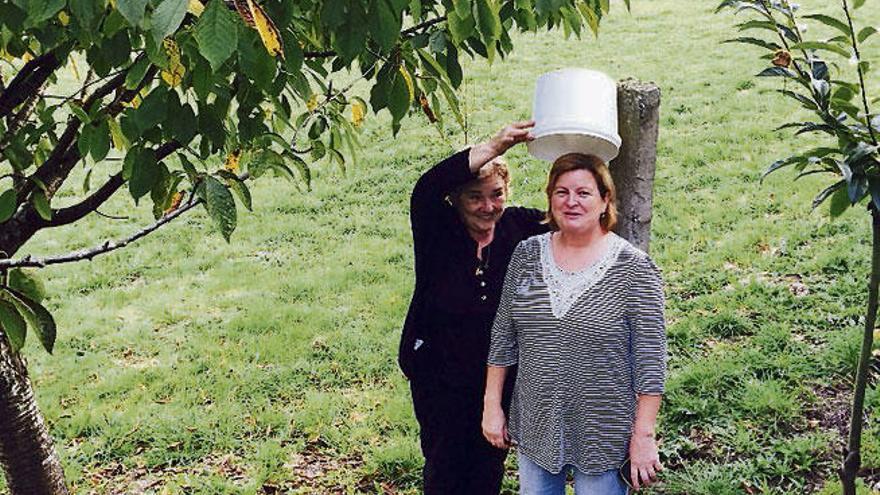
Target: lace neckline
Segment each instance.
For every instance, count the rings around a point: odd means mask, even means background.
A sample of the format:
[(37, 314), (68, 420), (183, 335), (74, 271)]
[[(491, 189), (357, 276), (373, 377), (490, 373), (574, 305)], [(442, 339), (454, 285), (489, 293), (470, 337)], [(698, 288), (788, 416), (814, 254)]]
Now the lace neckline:
[(541, 263), (544, 280), (548, 288), (550, 298), (551, 310), (556, 318), (562, 319), (583, 293), (593, 287), (598, 281), (602, 279), (609, 268), (615, 262), (624, 243), (623, 239), (613, 233), (609, 233), (604, 253), (592, 264), (576, 272), (570, 272), (562, 269), (558, 266), (553, 258), (551, 243), (551, 232), (540, 236)]

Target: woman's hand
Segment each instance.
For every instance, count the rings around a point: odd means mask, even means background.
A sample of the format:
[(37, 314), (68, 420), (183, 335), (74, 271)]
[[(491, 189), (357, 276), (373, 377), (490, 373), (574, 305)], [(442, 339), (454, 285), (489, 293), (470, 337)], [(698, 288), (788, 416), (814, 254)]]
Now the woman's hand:
[(528, 121), (515, 122), (506, 126), (502, 129), (492, 138), (488, 142), (476, 145), (471, 148), (469, 155), (469, 162), (471, 171), (475, 173), (481, 167), (495, 158), (502, 155), (510, 148), (519, 143), (533, 140), (534, 138), (529, 132), (534, 125), (534, 121), (530, 120)]
[(510, 440), (507, 428), (505, 415), (500, 405), (492, 407), (484, 407), (482, 422), (482, 431), (484, 436), (490, 444), (499, 449), (505, 449), (510, 447)]
[(630, 478), (633, 487), (636, 491), (642, 486), (648, 486), (657, 480), (657, 473), (663, 469), (659, 459), (657, 444), (653, 434), (633, 432), (631, 437), (629, 450), (631, 466), (630, 471)]

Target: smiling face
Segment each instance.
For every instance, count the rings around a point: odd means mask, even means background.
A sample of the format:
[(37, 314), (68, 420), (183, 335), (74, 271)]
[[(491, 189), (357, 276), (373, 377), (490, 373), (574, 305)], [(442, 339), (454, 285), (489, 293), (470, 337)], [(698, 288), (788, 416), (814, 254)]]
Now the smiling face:
[(600, 217), (606, 210), (608, 206), (607, 197), (603, 197), (599, 190), (597, 182), (592, 172), (582, 169), (577, 169), (560, 174), (550, 192), (550, 214), (561, 232), (583, 233), (602, 228)]
[(451, 199), (462, 221), (469, 232), (477, 234), (484, 233), (492, 229), (501, 216), (503, 212), (507, 196), (507, 189), (504, 180), (495, 173), (486, 177), (474, 180), (464, 186), (456, 196)]

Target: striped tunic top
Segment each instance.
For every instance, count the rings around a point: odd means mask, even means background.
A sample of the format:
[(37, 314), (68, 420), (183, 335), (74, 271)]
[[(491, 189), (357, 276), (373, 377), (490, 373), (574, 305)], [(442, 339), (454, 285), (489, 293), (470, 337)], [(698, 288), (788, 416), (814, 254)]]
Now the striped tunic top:
[(549, 233), (532, 237), (520, 243), (514, 252), (505, 278), (501, 300), (492, 330), (488, 365), (503, 367), (519, 364), (508, 428), (521, 453), (548, 471), (557, 473), (569, 464), (586, 474), (598, 474), (618, 467), (627, 457), (637, 394), (663, 394), (666, 368), (666, 348), (662, 281), (657, 267), (647, 255), (613, 233), (609, 234), (606, 252), (595, 263), (579, 272), (564, 272), (552, 258)]

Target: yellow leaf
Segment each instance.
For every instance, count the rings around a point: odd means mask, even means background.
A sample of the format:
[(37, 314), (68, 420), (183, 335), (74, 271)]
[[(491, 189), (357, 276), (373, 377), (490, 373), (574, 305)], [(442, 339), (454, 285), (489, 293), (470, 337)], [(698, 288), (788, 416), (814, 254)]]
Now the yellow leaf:
[(184, 191), (176, 191), (172, 197), (168, 208), (164, 212), (166, 215), (174, 211), (178, 208), (181, 203), (184, 196)]
[(183, 79), (185, 72), (185, 68), (181, 62), (180, 49), (174, 40), (170, 38), (166, 38), (163, 42), (164, 49), (169, 60), (169, 64), (168, 68), (163, 70), (161, 74), (163, 79), (169, 86), (174, 87), (180, 85)]
[(251, 14), (255, 26), (260, 36), (263, 43), (270, 55), (275, 56), (277, 55), (284, 59), (284, 54), (282, 46), (280, 33), (274, 23), (266, 14), (261, 7), (252, 0), (247, 0), (247, 4)]
[(25, 51), (25, 52), (22, 56), (22, 60), (26, 63), (32, 60), (33, 58), (33, 54), (29, 51)]
[(255, 29), (255, 23), (249, 6), (247, 0), (233, 0), (234, 7), (239, 15), (248, 26)]
[(129, 144), (128, 140), (124, 135), (122, 131), (119, 123), (113, 118), (108, 119), (108, 124), (114, 148), (118, 150), (124, 150), (128, 148)]
[(16, 59), (4, 49), (0, 49), (0, 58), (7, 62), (12, 62)]
[(406, 83), (409, 94), (409, 102), (413, 101), (415, 94), (413, 81), (411, 76), (403, 64), (399, 66), (399, 71), (403, 77)]
[(235, 173), (239, 170), (239, 165), (241, 154), (241, 149), (236, 149), (227, 154), (227, 156), (225, 160), (225, 164), (224, 168), (228, 171)]
[(351, 104), (352, 123), (353, 123), (355, 127), (360, 127), (363, 123), (366, 112), (366, 108), (364, 103), (359, 100), (353, 100)]
[(148, 88), (142, 88), (138, 94), (128, 103), (123, 102), (123, 105), (126, 106), (137, 109), (142, 102), (142, 98), (148, 94), (149, 90)]
[(70, 19), (69, 15), (64, 11), (63, 10), (58, 13), (58, 18), (62, 26), (68, 26)]
[(192, 14), (198, 18), (203, 12), (205, 7), (203, 3), (199, 0), (189, 0), (188, 7), (188, 12)]
[(318, 101), (317, 103), (318, 98), (317, 94), (312, 94), (306, 104), (309, 112), (313, 112), (317, 107), (318, 105)]
[(75, 57), (71, 56), (70, 58), (71, 68), (77, 80), (80, 81), (82, 80), (79, 73), (77, 65), (75, 61)]

